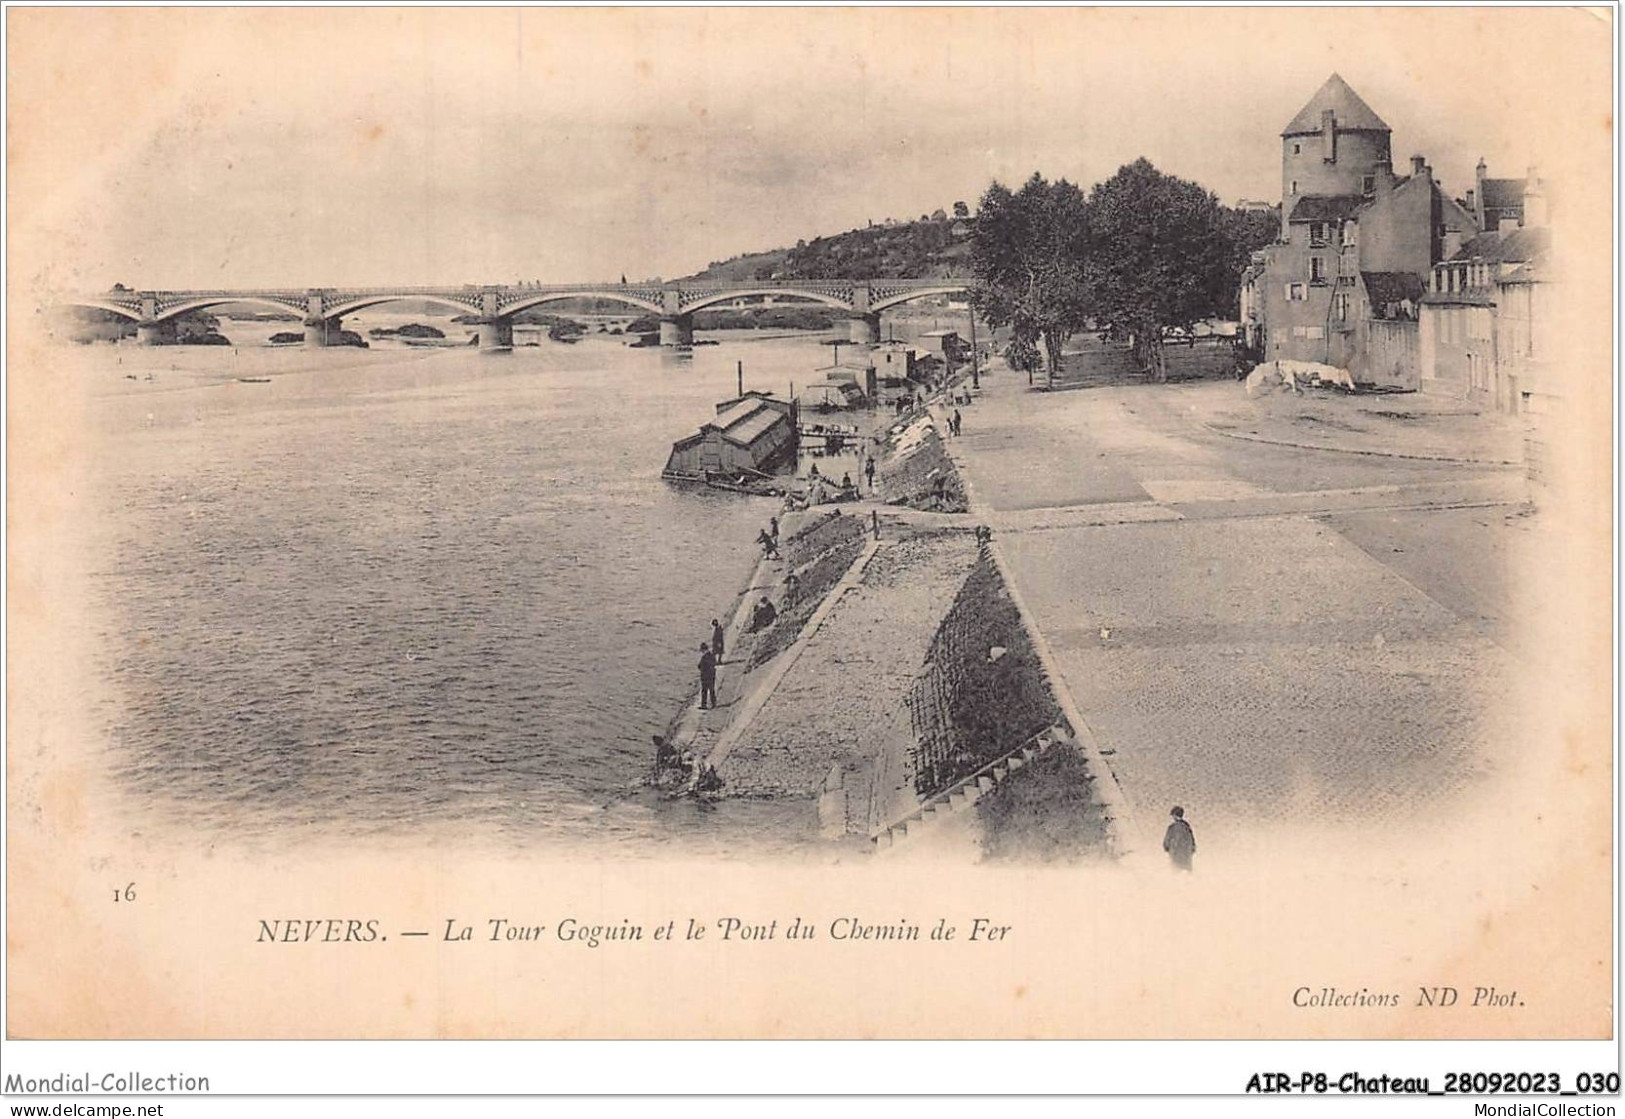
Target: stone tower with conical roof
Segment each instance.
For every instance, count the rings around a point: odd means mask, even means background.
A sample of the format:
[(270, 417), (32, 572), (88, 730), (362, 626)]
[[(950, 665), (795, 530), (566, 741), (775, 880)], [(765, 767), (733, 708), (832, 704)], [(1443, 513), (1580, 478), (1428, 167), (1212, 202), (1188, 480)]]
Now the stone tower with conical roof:
[(1333, 74), (1282, 131), (1282, 239), (1289, 237), (1288, 219), (1298, 201), (1305, 197), (1370, 196), (1379, 177), (1391, 175), (1390, 128), (1337, 73)]

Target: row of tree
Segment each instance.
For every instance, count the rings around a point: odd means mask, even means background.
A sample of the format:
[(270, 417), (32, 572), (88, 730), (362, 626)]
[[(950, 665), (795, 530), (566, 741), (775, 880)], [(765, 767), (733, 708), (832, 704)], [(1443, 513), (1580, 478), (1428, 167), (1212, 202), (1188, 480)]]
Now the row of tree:
[(1064, 178), (1052, 183), (1036, 173), (1015, 192), (996, 182), (984, 194), (972, 238), (973, 306), (991, 326), (1012, 328), (1006, 356), (1015, 368), (1033, 370), (1045, 359), (1051, 374), (1058, 373), (1066, 340), (1089, 327), (1131, 336), (1138, 361), (1159, 381), (1167, 379), (1162, 344), (1164, 329), (1234, 312), (1239, 277), (1253, 251), (1272, 241), (1279, 217), (1228, 209), (1200, 185), (1161, 172), (1142, 157), (1087, 193)]

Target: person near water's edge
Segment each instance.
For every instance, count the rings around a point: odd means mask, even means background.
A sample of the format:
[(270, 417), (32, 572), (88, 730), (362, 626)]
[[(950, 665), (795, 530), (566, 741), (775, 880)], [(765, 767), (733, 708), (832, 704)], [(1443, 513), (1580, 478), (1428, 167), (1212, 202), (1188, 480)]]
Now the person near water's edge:
[(1174, 868), (1190, 872), (1196, 844), (1190, 824), (1184, 818), (1184, 811), (1182, 807), (1174, 806), (1170, 814), (1172, 819), (1165, 833), (1163, 849), (1168, 853)]
[(702, 709), (716, 706), (716, 660), (709, 646), (702, 643), (700, 647), (701, 656), (698, 663), (701, 685), (701, 694), (700, 705)]
[(711, 648), (715, 659), (719, 664), (723, 658), (725, 645), (724, 630), (717, 619), (713, 619), (712, 625)]

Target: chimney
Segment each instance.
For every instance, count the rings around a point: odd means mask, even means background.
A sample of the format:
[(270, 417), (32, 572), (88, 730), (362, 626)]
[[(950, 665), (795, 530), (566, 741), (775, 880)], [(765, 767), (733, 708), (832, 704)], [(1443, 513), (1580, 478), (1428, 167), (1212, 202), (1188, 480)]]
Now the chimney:
[(1412, 172), (1412, 177), (1421, 177), (1427, 170), (1427, 164), (1424, 156), (1420, 155), (1413, 155), (1411, 158)]
[(1336, 135), (1334, 110), (1326, 109), (1321, 112), (1321, 132), (1323, 148), (1323, 160), (1327, 163), (1336, 163)]
[(1382, 195), (1392, 190), (1395, 180), (1391, 162), (1386, 156), (1376, 162), (1373, 167), (1373, 175), (1375, 182), (1375, 194)]
[(1465, 195), (1465, 208), (1476, 216), (1477, 212), (1476, 203), (1476, 191), (1469, 189)]
[(1477, 204), (1473, 211), (1480, 231), (1487, 232), (1487, 215), (1485, 211), (1486, 196), (1484, 190), (1484, 182), (1487, 175), (1487, 166), (1485, 160), (1481, 157), (1476, 166), (1476, 196)]

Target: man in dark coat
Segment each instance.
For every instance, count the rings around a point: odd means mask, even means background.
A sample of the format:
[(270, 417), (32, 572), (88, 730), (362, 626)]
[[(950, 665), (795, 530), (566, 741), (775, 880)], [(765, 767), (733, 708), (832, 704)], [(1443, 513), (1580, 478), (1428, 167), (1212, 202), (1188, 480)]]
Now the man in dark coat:
[(701, 696), (700, 705), (702, 709), (716, 706), (716, 659), (708, 645), (701, 644), (700, 649), (701, 656), (698, 664), (701, 684)]
[(1184, 809), (1176, 805), (1171, 811), (1171, 822), (1165, 833), (1163, 848), (1169, 855), (1173, 866), (1178, 870), (1191, 871), (1196, 844), (1191, 827), (1184, 819)]

